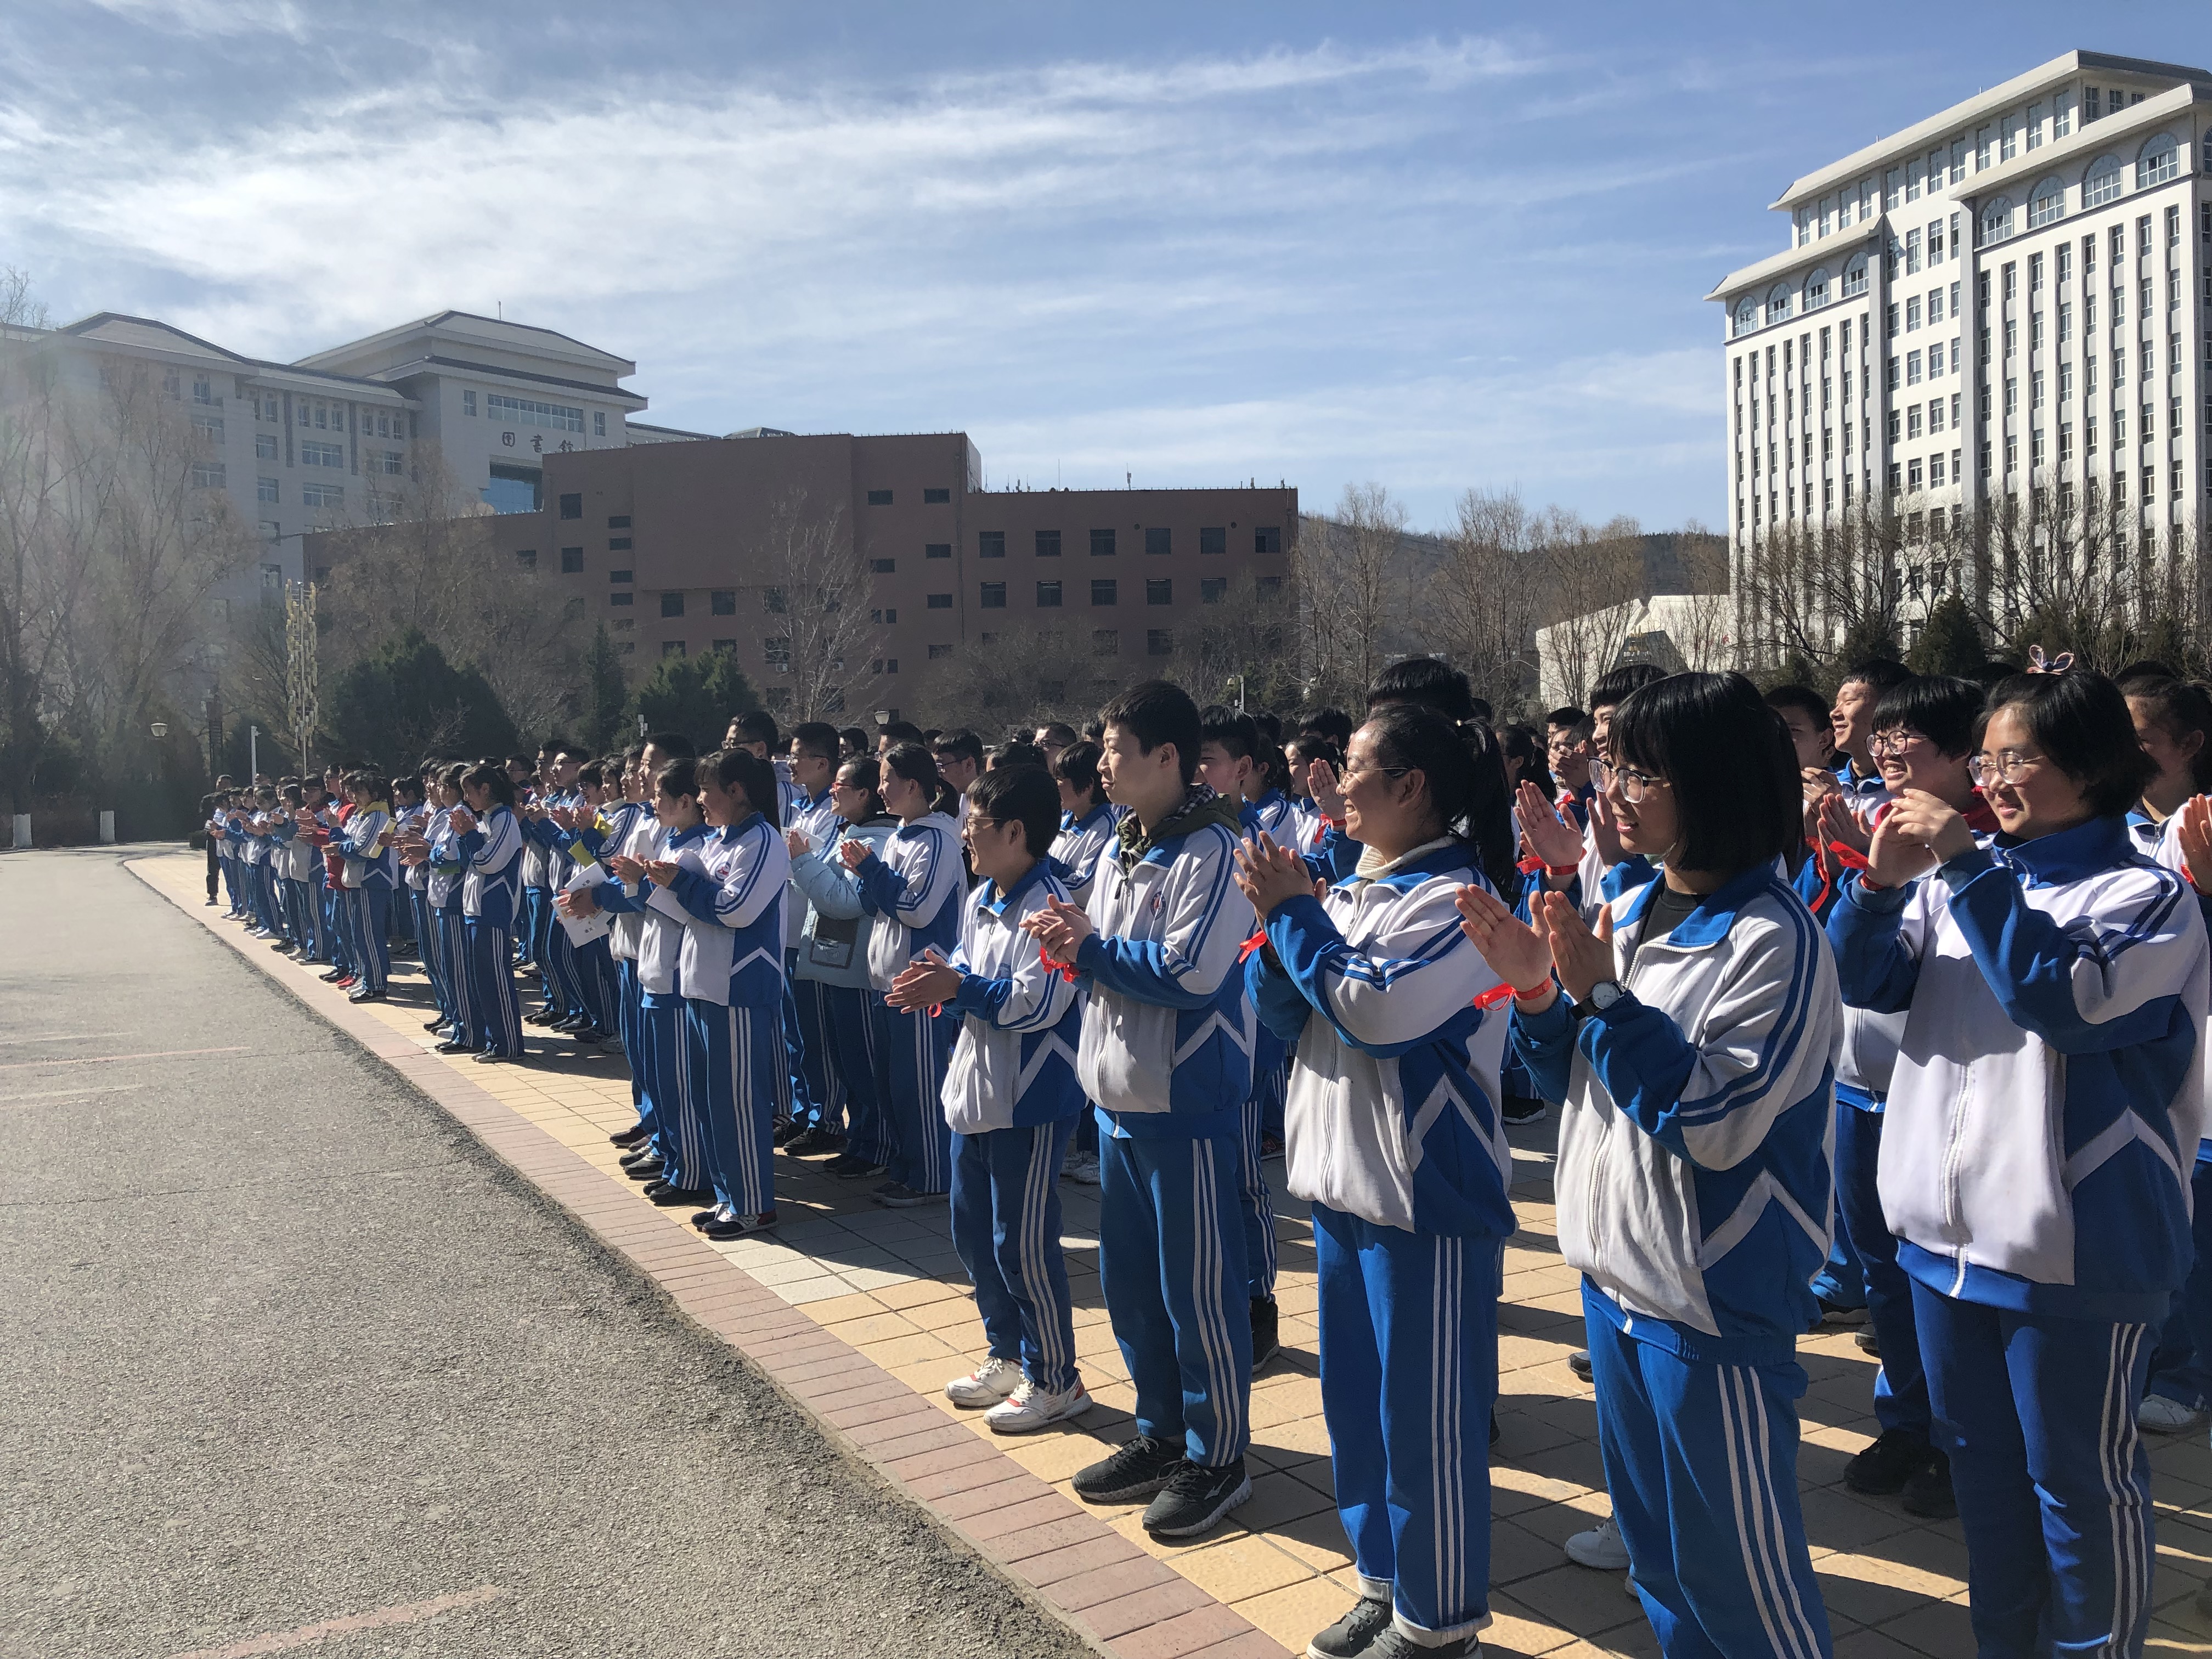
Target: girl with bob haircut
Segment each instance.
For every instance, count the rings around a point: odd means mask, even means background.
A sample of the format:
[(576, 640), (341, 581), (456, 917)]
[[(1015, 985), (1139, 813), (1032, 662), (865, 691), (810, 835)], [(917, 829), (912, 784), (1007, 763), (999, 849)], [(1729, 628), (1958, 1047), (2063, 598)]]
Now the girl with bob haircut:
[(773, 1123), (788, 1114), (790, 1070), (782, 1018), (785, 989), (782, 908), (790, 872), (789, 853), (773, 815), (779, 804), (778, 780), (770, 763), (741, 746), (706, 757), (696, 767), (701, 811), (713, 830), (690, 855), (646, 864), (648, 905), (683, 924), (678, 960), (682, 1004), (683, 1077), (687, 1091), (696, 1090), (706, 1128), (713, 1201), (691, 1220), (710, 1239), (730, 1240), (776, 1226), (773, 1175)]
[(513, 932), (519, 902), (523, 837), (514, 811), (514, 787), (504, 769), (486, 763), (465, 772), (459, 781), (463, 805), (448, 814), (448, 832), (454, 856), (462, 867), (461, 899), (465, 957), (467, 1030), (463, 1035), (480, 1062), (517, 1058), (523, 1053), (521, 1013), (514, 979)]
[(2148, 1627), (2152, 1545), (2149, 1468), (2136, 1425), (2154, 1335), (2192, 1261), (2187, 1174), (2202, 1130), (2208, 959), (2204, 924), (2183, 879), (2136, 850), (2125, 819), (2156, 767), (2139, 745), (2124, 695), (2102, 674), (2073, 669), (2009, 678), (1993, 690), (1972, 767), (2000, 831), (1985, 849), (1960, 813), (1928, 792), (1909, 788), (1874, 832), (1865, 878), (1845, 891), (1831, 921), (1845, 997), (1857, 1007), (1910, 1010), (1887, 1103), (1879, 1176), (1881, 1205), (1911, 1285), (1936, 1431), (1946, 1447), (1966, 1545), (1972, 1624), (1981, 1652), (2141, 1652)]
[(1607, 1480), (1636, 1589), (1667, 1656), (1827, 1655), (1832, 1644), (1797, 1501), (1796, 1402), (1808, 1385), (1794, 1346), (1818, 1315), (1808, 1282), (1828, 1251), (1832, 1074), (1841, 1012), (1829, 950), (1778, 863), (1802, 836), (1800, 770), (1784, 722), (1743, 675), (1679, 674), (1636, 690), (1617, 706), (1593, 774), (1626, 854), (1663, 864), (1663, 872), (1601, 908), (1594, 932), (1564, 892), (1541, 893), (1524, 925), (1488, 890), (1469, 885), (1458, 896), (1466, 933), (1513, 991), (1512, 1042), (1543, 1096), (1562, 1108), (1555, 1180), (1560, 1253), (1580, 1273)]
[(873, 1056), (878, 1097), (885, 1102), (894, 1149), (873, 1199), (887, 1207), (907, 1208), (945, 1198), (951, 1186), (951, 1133), (939, 1106), (944, 1080), (961, 1021), (958, 1013), (891, 1008), (883, 999), (902, 971), (932, 951), (948, 957), (957, 943), (964, 872), (957, 825), (950, 811), (959, 803), (945, 786), (931, 752), (919, 743), (901, 742), (882, 758), (881, 795), (899, 825), (878, 850), (848, 839), (837, 848), (840, 859), (859, 878), (863, 907), (876, 921), (868, 936), (867, 963), (875, 1001), (883, 1006), (884, 1042)]
[(1320, 1285), (1320, 1351), (1338, 1504), (1360, 1577), (1360, 1601), (1310, 1648), (1321, 1656), (1474, 1653), (1490, 1617), (1487, 1431), (1497, 1385), (1497, 1311), (1504, 1239), (1515, 1227), (1508, 1195), (1512, 1158), (1497, 1113), (1506, 1024), (1495, 1006), (1497, 976), (1460, 927), (1455, 896), (1516, 880), (1504, 771), (1486, 727), (1462, 732), (1435, 708), (1406, 702), (1379, 705), (1352, 738), (1342, 785), (1346, 834), (1361, 849), (1357, 871), (1316, 897), (1313, 876), (1296, 849), (1257, 834), (1237, 852), (1237, 882), (1261, 918), (1267, 946), (1247, 962), (1247, 983), (1263, 1020), (1295, 1049), (1285, 1113), (1285, 1182), (1311, 1205)]

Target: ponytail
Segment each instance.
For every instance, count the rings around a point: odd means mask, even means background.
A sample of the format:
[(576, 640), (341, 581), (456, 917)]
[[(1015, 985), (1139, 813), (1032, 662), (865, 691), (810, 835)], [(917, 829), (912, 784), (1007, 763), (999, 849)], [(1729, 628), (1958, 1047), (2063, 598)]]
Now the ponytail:
[(719, 787), (726, 791), (733, 786), (741, 788), (751, 810), (774, 819), (780, 817), (777, 777), (771, 763), (741, 747), (722, 750), (698, 763), (711, 769)]

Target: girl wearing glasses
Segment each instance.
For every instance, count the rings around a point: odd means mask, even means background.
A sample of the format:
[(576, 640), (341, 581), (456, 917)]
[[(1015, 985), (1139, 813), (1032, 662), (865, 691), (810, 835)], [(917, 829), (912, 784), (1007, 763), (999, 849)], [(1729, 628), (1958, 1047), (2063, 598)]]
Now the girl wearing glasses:
[(1560, 1253), (1580, 1271), (1605, 1473), (1635, 1585), (1665, 1655), (1827, 1655), (1832, 1647), (1797, 1501), (1796, 1402), (1808, 1385), (1794, 1346), (1818, 1315), (1808, 1282), (1827, 1252), (1831, 1077), (1841, 1012), (1830, 952), (1776, 863), (1803, 835), (1799, 768), (1784, 723), (1743, 675), (1679, 674), (1634, 691), (1613, 712), (1605, 759), (1592, 769), (1625, 853), (1662, 863), (1663, 872), (1604, 905), (1594, 932), (1565, 893), (1546, 892), (1527, 926), (1480, 888), (1460, 892), (1464, 930), (1513, 992), (1512, 1042), (1544, 1095), (1562, 1109), (1555, 1178)]
[(2135, 850), (2125, 818), (2152, 772), (2118, 688), (2093, 672), (2015, 676), (1995, 689), (1972, 767), (2001, 831), (1984, 849), (1960, 811), (1929, 793), (1910, 790), (1875, 830), (1865, 878), (1847, 890), (1831, 921), (1845, 997), (1862, 1008), (1910, 1011), (1887, 1103), (1879, 1178), (1882, 1207), (1911, 1286), (1935, 1426), (1947, 1446), (1969, 1559), (1972, 1624), (1982, 1652), (2141, 1652), (2148, 1629), (2152, 1552), (2149, 1468), (2136, 1426), (2154, 1334), (2192, 1260), (2186, 1172), (2202, 1129), (2208, 957), (2204, 925), (2182, 878)]
[(1462, 732), (1435, 709), (1399, 703), (1380, 708), (1352, 737), (1341, 785), (1346, 833), (1360, 849), (1357, 872), (1320, 893), (1297, 852), (1259, 834), (1239, 849), (1237, 882), (1262, 918), (1268, 948), (1249, 958), (1246, 978), (1262, 1019), (1295, 1050), (1285, 1113), (1285, 1184), (1311, 1204), (1319, 1279), (1323, 1405), (1334, 1455), (1338, 1504), (1361, 1581), (1361, 1599), (1308, 1650), (1322, 1656), (1474, 1654), (1488, 1615), (1489, 1486), (1486, 1435), (1497, 1383), (1497, 1311), (1503, 1237), (1512, 1231), (1510, 1150), (1496, 1114), (1504, 1020), (1472, 1003), (1497, 981), (1459, 928), (1454, 895), (1517, 886), (1504, 767), (1486, 727)]

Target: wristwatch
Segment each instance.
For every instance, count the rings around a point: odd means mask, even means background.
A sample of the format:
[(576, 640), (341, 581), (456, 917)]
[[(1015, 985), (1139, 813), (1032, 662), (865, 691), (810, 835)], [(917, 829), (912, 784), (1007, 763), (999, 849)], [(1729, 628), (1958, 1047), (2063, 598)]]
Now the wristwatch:
[(1628, 994), (1618, 981), (1607, 980), (1595, 984), (1585, 999), (1573, 1006), (1571, 1012), (1579, 1019), (1589, 1018), (1609, 1008)]

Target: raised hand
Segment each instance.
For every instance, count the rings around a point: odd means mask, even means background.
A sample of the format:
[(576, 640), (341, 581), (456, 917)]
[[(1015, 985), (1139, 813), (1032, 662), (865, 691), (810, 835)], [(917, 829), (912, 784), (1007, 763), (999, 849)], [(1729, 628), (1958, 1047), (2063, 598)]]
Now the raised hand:
[(1455, 890), (1455, 904), (1462, 917), (1461, 928), (1491, 968), (1510, 987), (1527, 991), (1548, 981), (1553, 962), (1547, 939), (1522, 921), (1492, 892), (1471, 883)]
[(1867, 854), (1868, 878), (1882, 887), (1899, 887), (1934, 869), (1941, 860), (1928, 842), (1928, 827), (1900, 804), (1887, 812), (1871, 836)]
[(1345, 803), (1338, 775), (1334, 767), (1325, 759), (1316, 759), (1309, 765), (1308, 786), (1316, 807), (1326, 818), (1340, 822), (1344, 817)]
[(1077, 905), (1048, 896), (1045, 908), (1034, 913), (1020, 925), (1036, 939), (1048, 957), (1066, 966), (1074, 967), (1082, 942), (1096, 931), (1086, 912)]
[(1578, 865), (1585, 851), (1582, 836), (1562, 818), (1555, 806), (1533, 781), (1523, 781), (1516, 792), (1516, 804), (1520, 827), (1529, 852), (1548, 867), (1559, 868)]
[(2176, 835), (2185, 872), (2199, 894), (2212, 893), (2212, 796), (2198, 794), (2185, 801), (2179, 811)]
[(1577, 1003), (1585, 999), (1594, 985), (1615, 978), (1619, 971), (1613, 944), (1613, 919), (1610, 905), (1601, 909), (1595, 931), (1584, 922), (1577, 908), (1562, 893), (1543, 893), (1539, 898), (1558, 977), (1563, 990)]
[(802, 832), (795, 829), (787, 829), (785, 832), (786, 845), (790, 856), (796, 858), (806, 855), (811, 849), (811, 844), (808, 837)]
[(890, 1006), (901, 1012), (913, 1012), (949, 1003), (958, 994), (963, 976), (949, 965), (935, 947), (929, 948), (926, 959), (912, 963), (896, 977), (885, 997)]
[(842, 842), (837, 848), (837, 854), (848, 871), (857, 872), (870, 854), (870, 849), (864, 842), (855, 840)]
[(1934, 794), (1917, 789), (1907, 789), (1884, 816), (1884, 823), (1901, 818), (1899, 835), (1925, 844), (1939, 864), (1972, 850), (1975, 844), (1972, 830), (1959, 812)]
[(1865, 857), (1873, 838), (1862, 820), (1850, 811), (1839, 790), (1820, 795), (1816, 809), (1820, 836), (1824, 842), (1836, 842)]
[(1236, 883), (1262, 919), (1286, 900), (1315, 893), (1314, 880), (1303, 860), (1294, 851), (1280, 847), (1263, 830), (1256, 837), (1246, 839), (1233, 850)]

